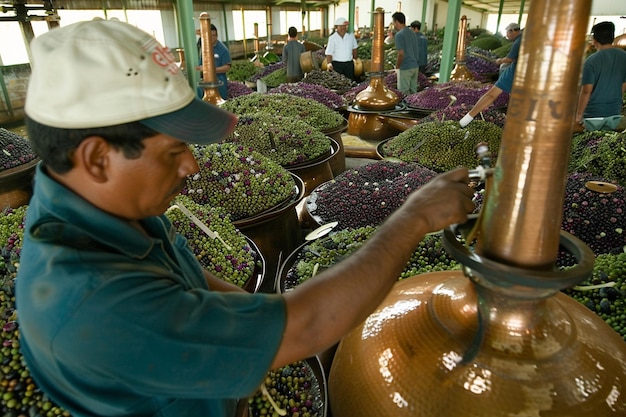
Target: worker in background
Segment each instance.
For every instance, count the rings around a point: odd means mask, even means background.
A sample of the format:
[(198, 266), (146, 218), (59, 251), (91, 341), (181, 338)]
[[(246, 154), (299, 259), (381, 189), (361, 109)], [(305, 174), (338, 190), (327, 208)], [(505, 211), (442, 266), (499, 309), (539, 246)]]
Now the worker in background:
[(507, 57), (511, 59), (511, 64), (500, 73), (497, 82), (484, 94), (483, 94), (472, 108), (459, 122), (461, 127), (466, 127), (481, 112), (491, 105), (500, 95), (503, 91), (510, 93), (512, 88), (522, 39), (522, 34), (520, 34), (513, 43), (511, 49), (507, 55)]
[(335, 71), (342, 74), (351, 80), (355, 80), (354, 71), (354, 60), (357, 59), (357, 44), (356, 39), (352, 33), (347, 32), (349, 22), (345, 18), (341, 17), (335, 20), (335, 32), (329, 37), (327, 46), (325, 52), (327, 64), (327, 70), (331, 71)]
[(401, 12), (395, 12), (392, 16), (392, 21), (397, 32), (395, 35), (395, 45), (397, 52), (396, 65), (395, 67), (398, 73), (397, 78), (397, 87), (399, 91), (406, 95), (417, 93), (417, 80), (419, 71), (418, 62), (419, 50), (418, 39), (415, 33), (406, 26), (406, 16)]
[(16, 280), (16, 304), (19, 309), (20, 345), (28, 369), (38, 387), (73, 416), (140, 417), (232, 417), (265, 380), (268, 371), (308, 358), (330, 347), (373, 312), (392, 288), (424, 235), (464, 221), (474, 209), (467, 168), (461, 168), (440, 175), (413, 192), (358, 251), (286, 294), (250, 294), (203, 269), (185, 239), (176, 232), (164, 213), (186, 184), (186, 178), (200, 170), (189, 145), (217, 143), (235, 129), (236, 116), (196, 97), (170, 51), (142, 30), (121, 21), (94, 20), (63, 26), (36, 37), (31, 45), (32, 65), (25, 106), (28, 137), (41, 162), (36, 169), (34, 190), (26, 216), (20, 264)]
[[(220, 96), (224, 99), (228, 99), (228, 84), (227, 73), (231, 68), (231, 62), (232, 64), (230, 53), (228, 49), (222, 42), (218, 40), (218, 35), (216, 26), (212, 23), (210, 27), (211, 39), (213, 48), (214, 62), (217, 80), (221, 82), (219, 89)], [(199, 65), (196, 69), (202, 70), (202, 60), (201, 43), (202, 39), (198, 39), (199, 57)], [(204, 94), (204, 89), (199, 88), (198, 93), (201, 98)]]
[(592, 42), (597, 52), (590, 55), (585, 61), (583, 67), (581, 87), (575, 120), (584, 126), (586, 130), (615, 130), (622, 120), (622, 108), (623, 96), (626, 91), (626, 51), (613, 46), (615, 27), (612, 22), (605, 21), (592, 26)]
[[(510, 23), (506, 28), (506, 37), (509, 41), (514, 43), (521, 34), (521, 29), (518, 23)], [(512, 64), (517, 58), (516, 55), (514, 58), (510, 53), (504, 57), (496, 59), (495, 62), (499, 67), (499, 71), (502, 72), (506, 68)]]
[(416, 20), (410, 23), (410, 27), (416, 35), (418, 40), (418, 62), (419, 72), (424, 73), (426, 72), (426, 66), (428, 62), (428, 41), (425, 35), (421, 31), (421, 22)]
[(282, 61), (286, 63), (287, 81), (290, 83), (299, 82), (303, 77), (303, 72), (300, 63), (300, 55), (306, 51), (304, 45), (297, 40), (297, 29), (293, 26), (288, 29), (288, 41), (283, 48), (282, 55)]

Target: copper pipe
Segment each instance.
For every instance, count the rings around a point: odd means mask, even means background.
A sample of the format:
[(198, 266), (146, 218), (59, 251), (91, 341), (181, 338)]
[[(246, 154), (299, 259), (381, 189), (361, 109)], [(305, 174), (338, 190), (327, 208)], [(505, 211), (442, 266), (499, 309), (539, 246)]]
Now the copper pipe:
[(494, 174), (489, 180), (487, 194), (481, 217), (476, 251), (488, 258), (515, 266), (537, 269), (548, 269), (553, 267), (557, 256), (565, 185), (579, 81), (586, 34), (579, 28), (587, 26), (592, 0), (534, 0), (523, 36), (514, 82), (509, 102), (506, 122)]
[(387, 88), (384, 81), (384, 18), (384, 10), (378, 7), (374, 12), (374, 36), (372, 42), (372, 52), (370, 82), (369, 86), (358, 94), (353, 102), (361, 109), (380, 110), (386, 110), (395, 108), (400, 99), (395, 93)]
[(211, 32), (211, 23), (210, 18), (207, 13), (202, 13), (199, 18), (200, 22), (201, 49), (202, 57), (202, 70), (203, 78), (199, 86), (204, 89), (205, 93), (202, 100), (216, 105), (221, 104), (225, 101), (221, 96), (219, 92), (219, 83), (217, 76), (214, 58), (213, 43)]
[(255, 39), (254, 41), (255, 53), (258, 57), (258, 55), (260, 51), (260, 45), (259, 34), (258, 23), (254, 23), (254, 34)]
[(473, 80), (474, 76), (465, 65), (466, 53), (467, 31), (467, 17), (463, 15), (460, 21), (458, 35), (455, 66), (451, 73), (450, 79), (455, 81), (466, 80)]

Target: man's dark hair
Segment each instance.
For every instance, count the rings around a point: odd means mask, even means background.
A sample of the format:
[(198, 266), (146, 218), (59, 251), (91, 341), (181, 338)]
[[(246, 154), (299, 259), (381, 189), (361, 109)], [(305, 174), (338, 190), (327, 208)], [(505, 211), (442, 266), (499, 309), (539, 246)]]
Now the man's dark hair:
[(392, 14), (392, 19), (402, 24), (406, 24), (406, 18), (403, 12), (394, 12), (396, 13)]
[(292, 26), (293, 27), (289, 27), (288, 32), (289, 37), (294, 38), (297, 36), (297, 30), (296, 28)]
[(413, 21), (410, 25), (410, 26), (419, 30), (421, 29), (421, 22), (419, 21)]
[(614, 40), (615, 27), (612, 22), (605, 21), (597, 24), (592, 27), (592, 31), (593, 37), (599, 44), (603, 45), (612, 44)]
[(51, 169), (57, 173), (62, 174), (67, 172), (73, 168), (71, 155), (85, 138), (92, 136), (101, 136), (115, 148), (121, 150), (126, 158), (131, 159), (139, 158), (144, 147), (142, 140), (160, 133), (138, 122), (134, 122), (106, 127), (99, 128), (69, 129), (57, 128), (41, 124), (26, 116), (25, 121), (29, 141), (35, 154)]
[(217, 29), (215, 25), (213, 24), (211, 24), (210, 29), (212, 31), (218, 32), (217, 31)]

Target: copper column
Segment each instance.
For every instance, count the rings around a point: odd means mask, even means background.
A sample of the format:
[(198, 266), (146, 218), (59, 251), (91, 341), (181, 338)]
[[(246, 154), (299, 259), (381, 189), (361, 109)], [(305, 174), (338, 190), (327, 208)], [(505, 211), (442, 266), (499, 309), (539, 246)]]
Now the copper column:
[(552, 268), (557, 256), (566, 176), (585, 40), (587, 24), (592, 0), (534, 0), (523, 36), (498, 159), (483, 209), (477, 244), (477, 252), (486, 257), (506, 264), (539, 270)]
[(467, 30), (467, 18), (464, 14), (461, 18), (459, 27), (457, 44), (456, 55), (456, 63), (454, 68), (451, 73), (450, 79), (454, 81), (469, 80), (473, 80), (474, 77), (465, 64), (466, 56)]
[(217, 76), (214, 58), (212, 34), (211, 33), (211, 23), (210, 18), (207, 13), (202, 13), (199, 18), (200, 22), (201, 49), (202, 59), (202, 72), (203, 76), (199, 86), (204, 89), (205, 93), (202, 100), (218, 105), (226, 102), (221, 96), (219, 92), (220, 81), (218, 81)]

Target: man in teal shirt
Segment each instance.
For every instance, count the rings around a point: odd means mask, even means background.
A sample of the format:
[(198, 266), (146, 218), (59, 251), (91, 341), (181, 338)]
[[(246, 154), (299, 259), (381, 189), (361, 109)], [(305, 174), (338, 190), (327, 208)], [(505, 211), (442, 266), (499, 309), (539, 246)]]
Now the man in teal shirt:
[(27, 212), (21, 262), (16, 280), (16, 303), (19, 316), (21, 352), (35, 382), (52, 400), (75, 416), (192, 417), (234, 417), (238, 406), (262, 384), (268, 371), (311, 356), (332, 346), (347, 332), (368, 317), (392, 287), (415, 248), (425, 234), (465, 220), (473, 207), (466, 168), (441, 175), (412, 195), (360, 251), (287, 294), (249, 294), (203, 270), (183, 237), (177, 234), (164, 214), (189, 177), (199, 169), (188, 143), (207, 144), (217, 142), (233, 130), (237, 117), (197, 98), (171, 54), (150, 35), (124, 22), (100, 19), (57, 28), (35, 38), (31, 45), (33, 60), (25, 108), (29, 141), (42, 161), (36, 171), (34, 192)]
[(395, 44), (397, 52), (396, 67), (398, 74), (397, 88), (405, 95), (413, 94), (417, 92), (417, 79), (419, 70), (418, 59), (418, 40), (416, 35), (411, 29), (406, 26), (406, 16), (401, 12), (397, 12), (392, 15), (393, 25), (397, 32), (395, 36)]

